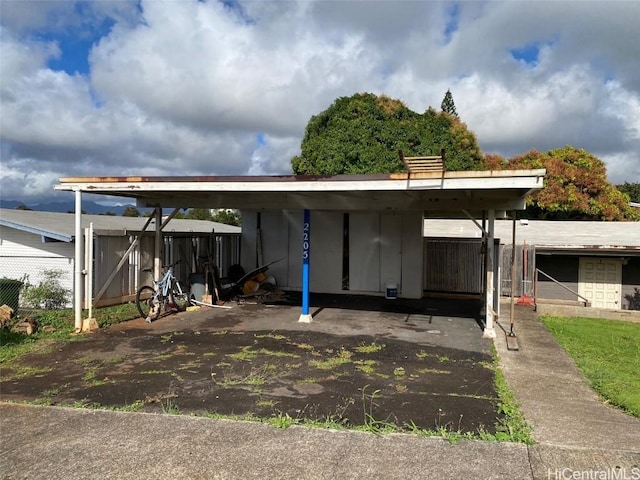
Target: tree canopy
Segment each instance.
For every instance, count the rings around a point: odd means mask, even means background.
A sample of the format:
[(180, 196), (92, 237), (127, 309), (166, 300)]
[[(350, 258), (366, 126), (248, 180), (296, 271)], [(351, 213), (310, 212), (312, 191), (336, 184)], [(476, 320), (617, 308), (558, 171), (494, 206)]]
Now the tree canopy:
[(437, 155), (444, 148), (446, 152), (445, 165), (446, 170), (474, 170), (483, 168), (483, 158), (474, 135), (456, 116), (430, 108), (422, 115), (407, 108), (401, 101), (368, 93), (339, 98), (326, 110), (312, 117), (307, 125), (301, 145), (301, 154), (294, 157), (291, 162), (294, 173), (320, 175), (386, 173), (406, 171), (398, 156), (398, 151), (402, 150), (406, 156)]
[(179, 219), (205, 220), (237, 226), (240, 226), (241, 222), (241, 218), (237, 212), (232, 210), (220, 210), (214, 213), (210, 209), (198, 208), (191, 208), (186, 213), (178, 212), (174, 218)]
[(626, 182), (623, 184), (617, 186), (618, 190), (628, 195), (631, 202), (640, 203), (640, 183), (630, 183)]
[(239, 214), (232, 210), (224, 209), (215, 213), (212, 217), (212, 221), (225, 224), (236, 226), (241, 226), (241, 218)]
[(530, 218), (592, 220), (606, 220), (610, 221), (634, 219), (639, 219), (629, 206), (627, 197), (607, 180), (605, 163), (587, 151), (570, 146), (542, 153), (534, 150), (512, 158), (507, 163), (508, 169), (531, 169), (546, 168), (544, 188), (532, 194), (527, 201), (527, 214)]
[(122, 216), (129, 217), (139, 217), (140, 215), (140, 211), (134, 206), (126, 206), (123, 211)]

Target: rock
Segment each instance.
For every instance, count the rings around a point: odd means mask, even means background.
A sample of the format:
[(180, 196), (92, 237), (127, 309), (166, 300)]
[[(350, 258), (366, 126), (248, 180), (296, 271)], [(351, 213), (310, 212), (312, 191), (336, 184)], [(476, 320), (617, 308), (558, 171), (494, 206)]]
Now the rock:
[(13, 317), (14, 311), (12, 308), (5, 304), (1, 306), (0, 307), (0, 328), (5, 326), (9, 320)]
[(37, 323), (35, 319), (29, 317), (13, 326), (11, 330), (18, 333), (23, 333), (27, 335), (31, 335), (37, 331)]

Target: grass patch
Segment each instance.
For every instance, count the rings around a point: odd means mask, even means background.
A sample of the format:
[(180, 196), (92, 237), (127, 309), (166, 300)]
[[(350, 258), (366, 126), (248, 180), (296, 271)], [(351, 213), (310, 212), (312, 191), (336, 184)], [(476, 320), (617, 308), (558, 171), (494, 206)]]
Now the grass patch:
[(354, 348), (355, 351), (359, 353), (375, 353), (381, 351), (387, 345), (383, 344), (376, 344), (375, 341), (370, 344), (362, 344), (355, 347)]
[(242, 348), (240, 352), (232, 354), (228, 354), (227, 356), (235, 360), (239, 360), (250, 361), (256, 359), (260, 355), (270, 356), (277, 357), (282, 357), (299, 358), (300, 356), (296, 354), (279, 351), (274, 351), (262, 348), (263, 349), (252, 349), (250, 345)]
[(419, 369), (418, 368), (417, 373), (422, 374), (451, 374), (451, 370), (444, 370), (432, 368), (422, 368), (424, 369)]
[[(29, 317), (36, 319), (39, 329), (32, 335), (13, 332), (8, 329), (0, 329), (0, 365), (6, 364), (19, 357), (30, 352), (44, 353), (56, 343), (81, 339), (82, 337), (74, 335), (74, 323), (75, 317), (72, 309), (63, 309), (59, 310), (31, 310), (27, 312), (21, 312), (15, 320), (17, 322)], [(93, 310), (93, 316), (100, 327), (105, 327), (140, 317), (134, 304), (131, 303), (123, 305), (102, 308)], [(83, 311), (83, 318), (87, 318), (87, 312)]]
[(368, 359), (370, 360), (366, 360), (356, 361), (353, 363), (356, 365), (356, 369), (357, 369), (369, 375), (371, 375), (375, 374), (375, 366), (378, 362), (375, 360)]
[(273, 377), (278, 375), (275, 366), (266, 365), (262, 367), (252, 367), (248, 375), (242, 375), (244, 376), (227, 374), (223, 375), (223, 378), (218, 379), (213, 373), (212, 378), (215, 384), (223, 388), (228, 388), (238, 386), (258, 387), (262, 386)]
[(53, 370), (51, 367), (34, 367), (23, 365), (13, 365), (11, 368), (11, 373), (7, 374), (3, 371), (3, 380), (14, 380), (29, 377), (36, 377), (41, 376)]
[(141, 400), (137, 400), (133, 402), (133, 403), (118, 407), (114, 407), (111, 409), (115, 411), (130, 412), (139, 412), (143, 410), (145, 403)]
[(161, 406), (163, 414), (174, 415), (180, 415), (181, 411), (177, 404), (177, 403), (170, 399), (165, 400), (167, 401), (161, 401)]
[(287, 337), (283, 336), (284, 335), (270, 333), (268, 334), (254, 334), (255, 339), (262, 339), (267, 338), (277, 340), (287, 340)]
[(640, 376), (637, 369), (640, 364), (640, 324), (611, 320), (583, 318), (542, 317), (543, 323), (565, 350), (574, 360), (595, 390), (610, 404), (620, 408), (632, 415), (640, 418)]
[(350, 355), (341, 355), (340, 352), (337, 356), (331, 357), (325, 360), (310, 360), (309, 365), (318, 369), (323, 370), (331, 370), (341, 365), (351, 362)]

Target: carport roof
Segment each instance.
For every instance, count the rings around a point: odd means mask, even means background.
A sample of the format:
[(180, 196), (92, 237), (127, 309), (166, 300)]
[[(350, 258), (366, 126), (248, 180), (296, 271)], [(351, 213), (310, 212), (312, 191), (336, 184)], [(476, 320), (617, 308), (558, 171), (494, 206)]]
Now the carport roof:
[(104, 195), (135, 198), (139, 207), (170, 207), (254, 209), (377, 210), (468, 211), (525, 209), (525, 196), (533, 190), (542, 188), (545, 169), (532, 170), (435, 172), (416, 174), (404, 173), (369, 175), (301, 176), (245, 176), (225, 177), (209, 176), (187, 177), (96, 177), (62, 178), (55, 189), (87, 192)]

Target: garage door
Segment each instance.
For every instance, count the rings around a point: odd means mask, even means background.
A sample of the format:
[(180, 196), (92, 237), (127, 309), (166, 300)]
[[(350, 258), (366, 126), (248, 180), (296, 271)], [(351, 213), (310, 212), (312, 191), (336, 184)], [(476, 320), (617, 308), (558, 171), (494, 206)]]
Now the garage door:
[(616, 259), (594, 258), (584, 257), (580, 259), (579, 274), (579, 286), (578, 293), (588, 299), (593, 307), (615, 309), (621, 309), (622, 262)]

